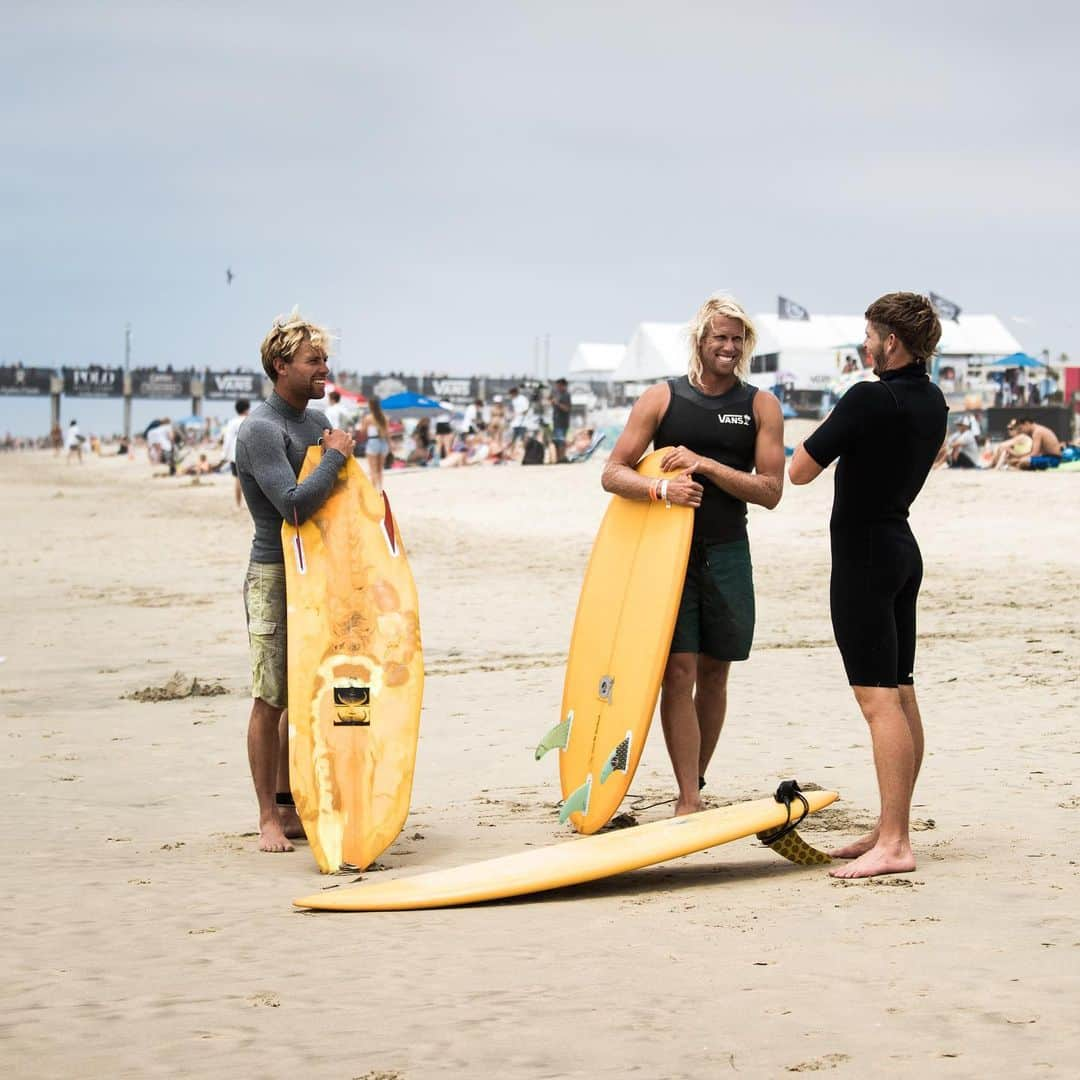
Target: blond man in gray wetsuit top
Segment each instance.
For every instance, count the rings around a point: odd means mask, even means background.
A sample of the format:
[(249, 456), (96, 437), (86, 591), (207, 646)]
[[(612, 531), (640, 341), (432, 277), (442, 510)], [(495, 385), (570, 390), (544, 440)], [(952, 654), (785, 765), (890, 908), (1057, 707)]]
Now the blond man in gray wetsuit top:
[[(290, 315), (277, 318), (261, 346), (262, 365), (274, 388), (269, 398), (252, 410), (236, 436), (236, 472), (254, 524), (254, 537), (244, 588), (252, 671), (252, 705), (248, 733), (248, 756), (259, 809), (260, 850), (271, 852), (292, 851), (290, 840), (303, 834), (291, 799), (288, 770), (285, 571), (281, 533), (282, 521), (301, 524), (328, 498), (339, 470), (353, 451), (353, 438), (344, 431), (331, 429), (324, 414), (308, 407), (309, 402), (323, 397), (329, 372), (327, 364), (330, 336), (326, 330), (303, 319), (295, 308)], [(302, 484), (297, 478), (308, 448), (322, 441), (324, 459)]]

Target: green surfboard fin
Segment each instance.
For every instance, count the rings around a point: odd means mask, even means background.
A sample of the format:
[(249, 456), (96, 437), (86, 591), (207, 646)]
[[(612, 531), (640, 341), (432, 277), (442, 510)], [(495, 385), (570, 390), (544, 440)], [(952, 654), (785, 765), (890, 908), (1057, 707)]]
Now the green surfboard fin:
[(609, 756), (600, 774), (600, 782), (604, 783), (613, 772), (617, 771), (625, 773), (627, 770), (629, 754), (632, 740), (632, 732), (628, 731), (626, 736), (615, 748)]
[(565, 800), (560, 811), (559, 818), (560, 824), (564, 824), (574, 812), (587, 813), (589, 804), (592, 780), (591, 773), (584, 783)]
[(543, 738), (538, 745), (535, 752), (535, 759), (539, 760), (548, 752), (553, 749), (564, 750), (568, 744), (574, 716), (572, 709), (566, 719), (551, 729)]

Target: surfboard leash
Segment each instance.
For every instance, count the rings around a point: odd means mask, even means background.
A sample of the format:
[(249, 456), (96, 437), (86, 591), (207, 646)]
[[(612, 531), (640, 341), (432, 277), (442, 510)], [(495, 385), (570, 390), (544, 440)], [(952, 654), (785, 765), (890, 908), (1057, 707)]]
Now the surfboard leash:
[[(794, 829), (810, 814), (810, 807), (796, 779), (781, 782), (774, 795), (775, 800), (784, 804), (787, 812), (787, 823), (775, 830), (759, 832), (756, 837), (771, 850), (792, 862), (799, 865), (823, 865), (831, 862), (831, 856), (809, 845)], [(792, 822), (791, 815), (792, 803), (797, 799), (802, 805), (803, 811), (799, 818)]]
[[(781, 781), (774, 795), (774, 800), (785, 805), (787, 817), (785, 824), (774, 831), (758, 834), (769, 847), (794, 831), (797, 827), (810, 813), (810, 807), (796, 779)], [(801, 803), (803, 811), (799, 818), (792, 820), (792, 804), (796, 799)]]

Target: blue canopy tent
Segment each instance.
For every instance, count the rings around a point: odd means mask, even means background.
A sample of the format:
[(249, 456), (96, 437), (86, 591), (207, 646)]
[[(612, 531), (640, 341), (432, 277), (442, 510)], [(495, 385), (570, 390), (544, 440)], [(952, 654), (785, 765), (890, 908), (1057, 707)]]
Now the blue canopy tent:
[(394, 419), (427, 417), (439, 415), (447, 415), (448, 411), (436, 400), (414, 392), (404, 392), (387, 397), (381, 401), (381, 408), (388, 414), (393, 414)]
[(1046, 366), (1043, 362), (1023, 353), (1018, 352), (996, 361), (987, 367), (1004, 370), (1040, 368)]

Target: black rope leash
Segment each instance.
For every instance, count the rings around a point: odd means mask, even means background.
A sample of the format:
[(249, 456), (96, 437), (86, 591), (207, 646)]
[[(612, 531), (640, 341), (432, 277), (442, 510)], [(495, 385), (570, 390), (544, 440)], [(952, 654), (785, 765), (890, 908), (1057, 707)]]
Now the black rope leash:
[[(787, 820), (784, 825), (774, 831), (767, 834), (762, 834), (761, 838), (766, 846), (770, 846), (794, 831), (810, 812), (809, 804), (802, 791), (797, 780), (793, 779), (781, 782), (774, 794), (775, 801), (784, 804), (787, 812)], [(792, 804), (796, 799), (802, 804), (803, 812), (796, 820), (792, 820)]]

